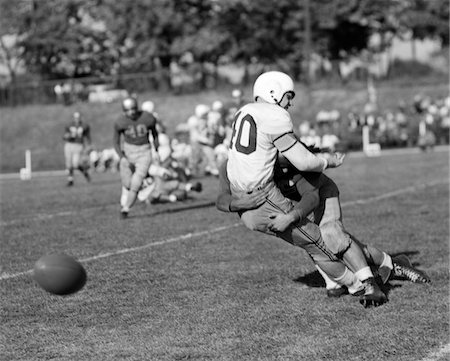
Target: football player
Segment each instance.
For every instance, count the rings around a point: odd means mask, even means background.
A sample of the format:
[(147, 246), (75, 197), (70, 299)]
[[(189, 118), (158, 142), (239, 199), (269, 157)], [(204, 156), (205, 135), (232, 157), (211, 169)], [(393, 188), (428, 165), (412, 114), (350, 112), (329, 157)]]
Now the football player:
[[(284, 196), (274, 182), (274, 168), (278, 152), (282, 153), (294, 167), (301, 171), (321, 172), (325, 169), (337, 167), (343, 163), (344, 155), (337, 153), (330, 156), (318, 156), (312, 153), (298, 141), (294, 135), (292, 122), (288, 110), (295, 95), (293, 79), (288, 75), (277, 71), (262, 73), (254, 82), (253, 93), (254, 102), (243, 106), (235, 115), (226, 171), (226, 176), (229, 181), (229, 188), (233, 197), (238, 198), (258, 190), (265, 190), (265, 196), (261, 205), (253, 209), (243, 210), (239, 212), (242, 221), (249, 229), (275, 235), (294, 245), (299, 246), (306, 250), (315, 262), (338, 283), (355, 276), (364, 284), (364, 293), (360, 300), (364, 307), (377, 306), (387, 301), (386, 296), (380, 289), (360, 247), (349, 239), (344, 242), (336, 241), (332, 250), (326, 246), (317, 225), (297, 212), (291, 200)], [(283, 232), (273, 228), (269, 217), (277, 213), (286, 213), (295, 220)], [(346, 264), (354, 273), (347, 271)], [(222, 188), (227, 186), (221, 182)]]
[(122, 101), (123, 114), (118, 118), (114, 124), (114, 147), (120, 158), (120, 162), (119, 166), (122, 185), (121, 206), (120, 214), (122, 218), (126, 218), (137, 197), (137, 194), (142, 185), (144, 179), (147, 175), (152, 160), (151, 145), (149, 139), (150, 135), (153, 137), (155, 149), (158, 150), (158, 133), (156, 127), (156, 119), (152, 114), (139, 110), (137, 99), (129, 97)]
[(84, 150), (91, 145), (90, 126), (83, 122), (81, 112), (74, 112), (71, 123), (66, 126), (63, 138), (65, 143), (64, 148), (65, 161), (66, 171), (68, 175), (67, 186), (73, 186), (74, 182), (74, 170), (77, 169), (81, 171), (87, 181), (90, 181), (90, 176), (88, 172), (89, 167), (82, 163), (81, 160)]
[(156, 203), (161, 203), (182, 201), (187, 199), (189, 193), (193, 191), (198, 192), (202, 192), (202, 183), (198, 182), (193, 183), (189, 182), (183, 182), (168, 175), (166, 180), (165, 175), (160, 176), (154, 175), (146, 178), (141, 189), (138, 194), (139, 201), (153, 204)]
[[(389, 254), (373, 246), (364, 244), (346, 230), (343, 224), (339, 194), (339, 190), (335, 182), (324, 174), (298, 172), (283, 156), (279, 156), (276, 164), (274, 180), (285, 196), (295, 201), (299, 201), (298, 206), (304, 215), (309, 214), (319, 226), (325, 242), (331, 248), (335, 238), (350, 238), (361, 247), (370, 265), (375, 266), (382, 283), (386, 283), (392, 277), (404, 279), (417, 283), (427, 283), (431, 281), (426, 274), (414, 268), (408, 258), (404, 255), (392, 258)], [(338, 297), (349, 290), (357, 288), (357, 284), (349, 285), (340, 285), (334, 282), (318, 267), (319, 271), (325, 279), (329, 297)], [(272, 223), (268, 226), (281, 231), (289, 222), (285, 215), (275, 214), (272, 217)], [(314, 201), (310, 202), (301, 201), (313, 197)]]

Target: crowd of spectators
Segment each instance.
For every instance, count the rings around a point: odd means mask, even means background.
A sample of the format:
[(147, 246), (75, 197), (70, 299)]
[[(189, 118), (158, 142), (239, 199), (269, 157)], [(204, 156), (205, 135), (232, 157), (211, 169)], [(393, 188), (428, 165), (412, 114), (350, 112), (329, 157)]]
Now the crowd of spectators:
[(410, 147), (418, 146), (423, 149), (429, 149), (438, 144), (450, 144), (450, 97), (442, 98), (433, 98), (419, 93), (409, 104), (404, 101), (400, 101), (396, 109), (382, 109), (374, 103), (369, 102), (361, 109), (351, 109), (348, 113), (344, 114), (336, 110), (327, 111), (321, 109), (313, 121), (303, 121), (298, 128), (300, 138), (308, 145), (314, 145), (320, 148), (332, 150), (359, 150), (362, 146), (362, 128), (366, 125), (369, 129), (371, 142), (380, 144), (381, 148)]

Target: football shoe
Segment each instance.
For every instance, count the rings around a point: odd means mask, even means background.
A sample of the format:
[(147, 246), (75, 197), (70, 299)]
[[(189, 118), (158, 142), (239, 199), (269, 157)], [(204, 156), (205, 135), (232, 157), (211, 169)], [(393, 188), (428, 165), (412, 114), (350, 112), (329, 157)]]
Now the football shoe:
[(408, 257), (404, 255), (400, 255), (393, 258), (393, 269), (391, 274), (391, 278), (402, 279), (410, 281), (414, 283), (430, 283), (431, 279), (424, 272), (417, 269), (413, 267)]
[(127, 211), (123, 209), (121, 209), (120, 214), (120, 218), (122, 219), (126, 219), (128, 216), (128, 211)]
[(377, 307), (387, 302), (387, 298), (385, 294), (381, 290), (377, 284), (374, 277), (371, 277), (364, 281), (363, 280), (364, 289), (364, 293), (360, 299), (360, 303), (366, 308), (372, 307)]
[(342, 287), (331, 289), (327, 289), (327, 296), (331, 298), (338, 298), (345, 295), (349, 294), (348, 290), (346, 287), (342, 286)]

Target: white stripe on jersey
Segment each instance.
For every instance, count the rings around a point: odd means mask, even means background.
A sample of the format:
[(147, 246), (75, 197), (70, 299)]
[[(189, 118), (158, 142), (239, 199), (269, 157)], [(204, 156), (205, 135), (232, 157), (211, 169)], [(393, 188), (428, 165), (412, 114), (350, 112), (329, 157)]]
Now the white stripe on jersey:
[(275, 139), (286, 133), (293, 132), (293, 127), (290, 115), (287, 111), (278, 105), (265, 103), (251, 103), (241, 108), (236, 114), (228, 157), (227, 174), (230, 181), (231, 189), (237, 191), (250, 191), (271, 181), (273, 177), (274, 167), (277, 155), (277, 150), (273, 143)]

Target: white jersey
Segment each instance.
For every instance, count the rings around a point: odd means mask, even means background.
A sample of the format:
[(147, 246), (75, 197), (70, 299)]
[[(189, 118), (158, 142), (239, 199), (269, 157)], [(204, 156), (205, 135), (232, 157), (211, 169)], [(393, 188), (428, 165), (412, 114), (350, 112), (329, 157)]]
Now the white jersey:
[(233, 126), (233, 132), (228, 155), (227, 174), (232, 190), (239, 191), (250, 191), (260, 186), (263, 186), (273, 180), (274, 167), (278, 151), (274, 144), (274, 140), (287, 133), (293, 133), (293, 127), (291, 118), (288, 112), (278, 105), (266, 103), (251, 103), (241, 108), (236, 114)]

